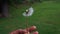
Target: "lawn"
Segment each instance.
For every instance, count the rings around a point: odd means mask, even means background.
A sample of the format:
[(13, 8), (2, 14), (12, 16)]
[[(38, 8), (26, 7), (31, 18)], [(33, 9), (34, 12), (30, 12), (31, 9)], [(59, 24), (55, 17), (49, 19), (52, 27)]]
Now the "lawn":
[(11, 17), (7, 18), (0, 18), (0, 34), (10, 34), (8, 33), (14, 30), (22, 28), (26, 28), (26, 19), (28, 22), (28, 27), (33, 25), (37, 26), (37, 31), (39, 31), (39, 34), (60, 34), (60, 3), (48, 2), (45, 2), (41, 3), (36, 3), (32, 4), (32, 6), (34, 9), (35, 10), (33, 15), (31, 17), (27, 17), (27, 18), (22, 15), (22, 14), (26, 9), (27, 8), (29, 7), (25, 5), (22, 5), (17, 9), (13, 7), (8, 8), (11, 9), (9, 10), (11, 15)]

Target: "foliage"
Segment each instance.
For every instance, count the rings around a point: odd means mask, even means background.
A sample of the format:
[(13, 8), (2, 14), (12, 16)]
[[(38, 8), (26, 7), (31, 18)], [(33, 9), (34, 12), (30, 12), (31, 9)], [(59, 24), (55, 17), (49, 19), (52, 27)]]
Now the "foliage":
[[(35, 12), (34, 13), (31, 17), (27, 17), (28, 23), (29, 26), (27, 27), (34, 25), (37, 26), (37, 30), (39, 33), (40, 34), (60, 34), (60, 3), (53, 3), (49, 2), (51, 3), (47, 2), (44, 1), (43, 3), (35, 3), (31, 6), (33, 6)], [(26, 28), (26, 17), (24, 17), (23, 18), (22, 13), (26, 10), (27, 6), (21, 5), (19, 9), (15, 9), (14, 7), (10, 7), (10, 11), (9, 9), (11, 16), (12, 17), (6, 18), (0, 18), (0, 34), (8, 34), (12, 31), (22, 28)]]

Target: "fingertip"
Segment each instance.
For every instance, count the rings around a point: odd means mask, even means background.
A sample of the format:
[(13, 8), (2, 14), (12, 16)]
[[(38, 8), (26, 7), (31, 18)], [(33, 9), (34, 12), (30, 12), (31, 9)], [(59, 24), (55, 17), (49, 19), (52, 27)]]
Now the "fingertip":
[(32, 26), (32, 27), (36, 29), (36, 26)]
[(38, 34), (38, 31), (34, 31), (36, 32), (33, 32), (33, 34)]
[(26, 32), (28, 33), (24, 33), (26, 34), (30, 34), (30, 32)]
[(37, 29), (36, 26), (33, 26), (29, 28), (30, 33), (31, 32)]
[(24, 34), (25, 33), (29, 32), (27, 30), (23, 30)]

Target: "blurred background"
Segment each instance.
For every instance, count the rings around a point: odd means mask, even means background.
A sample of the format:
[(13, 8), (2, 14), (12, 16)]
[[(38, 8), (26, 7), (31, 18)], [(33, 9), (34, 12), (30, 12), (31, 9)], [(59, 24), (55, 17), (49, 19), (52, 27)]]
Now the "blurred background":
[[(60, 34), (60, 0), (6, 0), (2, 2), (0, 1), (1, 2), (0, 5), (0, 9), (1, 11), (0, 16), (0, 34), (8, 34), (12, 31), (23, 28), (26, 28), (26, 20), (28, 23), (28, 27), (33, 25), (37, 26), (37, 31), (39, 31), (39, 34)], [(30, 4), (34, 9), (34, 12), (32, 16), (28, 17), (25, 17), (21, 14), (24, 12), (25, 12), (25, 11), (29, 6), (30, 8)], [(1, 10), (1, 6), (2, 6), (2, 10)], [(3, 17), (1, 17), (2, 14)]]

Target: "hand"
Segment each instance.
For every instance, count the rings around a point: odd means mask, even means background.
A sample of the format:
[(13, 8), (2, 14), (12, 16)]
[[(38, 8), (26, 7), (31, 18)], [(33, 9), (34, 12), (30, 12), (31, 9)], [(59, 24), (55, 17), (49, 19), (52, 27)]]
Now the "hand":
[(22, 29), (16, 30), (10, 33), (11, 34), (38, 34), (38, 31), (36, 31), (32, 33), (32, 31), (36, 30), (36, 26), (32, 26), (32, 27), (24, 29)]

